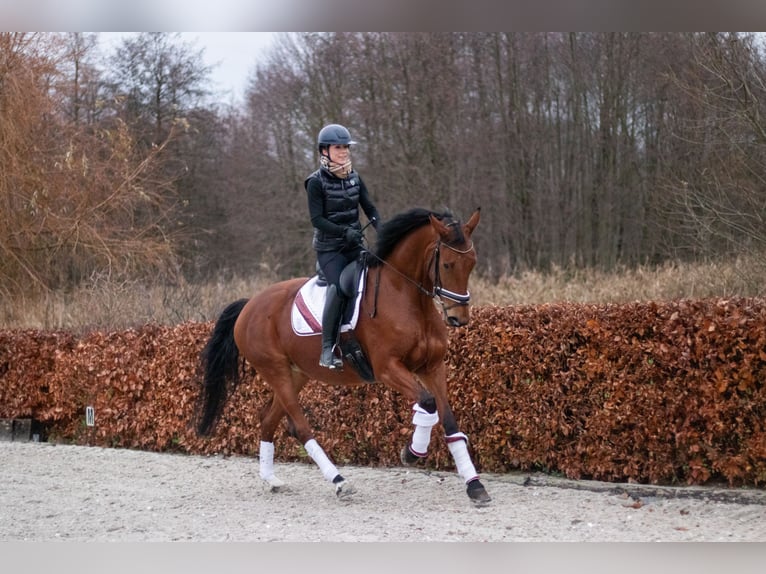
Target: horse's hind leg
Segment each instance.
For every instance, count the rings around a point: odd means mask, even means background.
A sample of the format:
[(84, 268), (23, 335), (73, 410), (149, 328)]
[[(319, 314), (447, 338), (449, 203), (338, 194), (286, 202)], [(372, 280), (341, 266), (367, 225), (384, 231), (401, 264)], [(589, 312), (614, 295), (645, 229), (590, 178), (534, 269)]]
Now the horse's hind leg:
[(274, 474), (274, 444), (273, 440), (275, 431), (280, 421), (285, 415), (284, 409), (276, 398), (272, 397), (271, 402), (261, 411), (261, 437), (259, 453), (259, 474), (261, 478), (268, 486), (272, 492), (276, 492), (286, 484)]
[[(265, 374), (261, 368), (261, 374), (270, 384), (275, 394), (272, 405), (262, 422), (262, 437), (269, 440), (273, 440), (273, 436), (280, 419), (286, 414), (292, 422), (291, 433), (304, 447), (306, 451), (312, 459), (319, 467), (326, 480), (334, 485), (336, 494), (341, 500), (354, 493), (355, 489), (340, 474), (338, 470), (315, 439), (298, 400), (298, 394), (308, 380), (306, 376), (299, 372), (291, 369), (288, 378), (276, 369), (272, 368)], [(285, 381), (282, 385), (274, 381)]]
[[(288, 413), (274, 392), (269, 404), (264, 407), (260, 414), (261, 426), (261, 437), (259, 457), (259, 474), (274, 493), (285, 485), (284, 481), (275, 476), (274, 469), (274, 436), (281, 421)], [(293, 393), (297, 396), (307, 381), (307, 377), (298, 371), (290, 369), (290, 379)], [(288, 416), (289, 435), (296, 437), (295, 422)]]

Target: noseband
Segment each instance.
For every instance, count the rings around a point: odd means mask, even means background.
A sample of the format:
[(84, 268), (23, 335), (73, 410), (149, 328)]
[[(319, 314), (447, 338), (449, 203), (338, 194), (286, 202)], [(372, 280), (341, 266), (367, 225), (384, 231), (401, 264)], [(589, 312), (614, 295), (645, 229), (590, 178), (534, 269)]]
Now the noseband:
[(441, 302), (442, 308), (445, 313), (449, 309), (455, 306), (464, 306), (469, 304), (470, 300), (470, 292), (463, 294), (457, 293), (443, 288), (441, 284), (440, 269), (440, 248), (443, 246), (460, 255), (465, 255), (474, 249), (474, 245), (472, 241), (466, 250), (460, 250), (439, 240), (436, 244), (435, 250), (432, 259), (432, 264), (434, 268), (434, 284), (432, 298), (437, 296), (441, 299), (445, 298), (455, 302), (456, 305), (446, 306)]

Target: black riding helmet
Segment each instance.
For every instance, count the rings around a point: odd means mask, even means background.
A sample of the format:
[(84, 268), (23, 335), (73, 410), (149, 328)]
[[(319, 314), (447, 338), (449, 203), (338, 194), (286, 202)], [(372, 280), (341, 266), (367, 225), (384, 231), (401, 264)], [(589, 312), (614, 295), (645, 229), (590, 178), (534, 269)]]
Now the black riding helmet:
[(321, 129), (317, 138), (317, 142), (319, 150), (333, 144), (338, 145), (352, 145), (358, 143), (351, 139), (350, 132), (344, 126), (337, 124), (328, 124)]

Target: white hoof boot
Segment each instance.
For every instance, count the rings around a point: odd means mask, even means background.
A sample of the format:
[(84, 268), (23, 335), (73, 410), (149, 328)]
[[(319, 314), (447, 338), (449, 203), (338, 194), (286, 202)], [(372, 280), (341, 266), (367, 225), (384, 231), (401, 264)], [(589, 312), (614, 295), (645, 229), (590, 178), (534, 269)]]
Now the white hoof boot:
[(356, 493), (356, 489), (345, 479), (335, 484), (335, 489), (336, 497), (340, 500), (346, 500), (350, 499), (353, 494)]
[(286, 483), (275, 476), (274, 475), (263, 479), (266, 489), (271, 492), (276, 492), (280, 491), (284, 487)]

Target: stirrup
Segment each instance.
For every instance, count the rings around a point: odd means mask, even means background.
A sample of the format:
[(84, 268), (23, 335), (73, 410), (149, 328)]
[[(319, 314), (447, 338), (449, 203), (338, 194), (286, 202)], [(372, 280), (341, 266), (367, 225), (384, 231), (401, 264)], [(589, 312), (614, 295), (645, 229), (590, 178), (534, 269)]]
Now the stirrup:
[[(323, 348), (320, 356), (319, 365), (326, 368), (333, 370), (342, 368), (343, 364), (342, 360), (334, 353), (335, 345), (329, 351), (327, 351)], [(326, 356), (326, 352), (329, 352), (331, 359), (328, 361)]]

